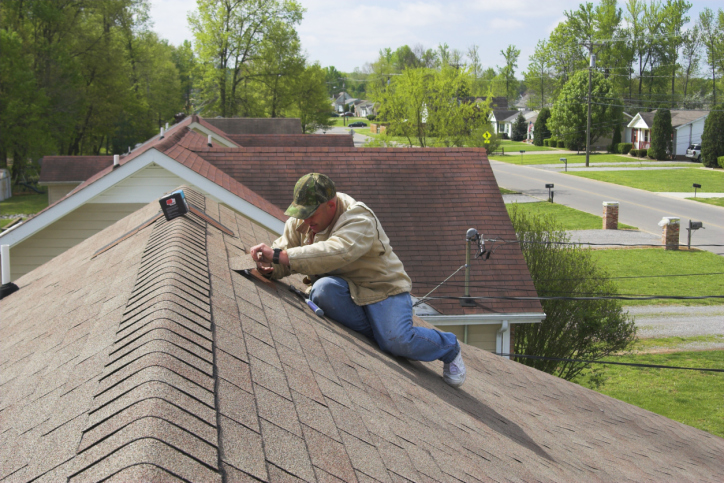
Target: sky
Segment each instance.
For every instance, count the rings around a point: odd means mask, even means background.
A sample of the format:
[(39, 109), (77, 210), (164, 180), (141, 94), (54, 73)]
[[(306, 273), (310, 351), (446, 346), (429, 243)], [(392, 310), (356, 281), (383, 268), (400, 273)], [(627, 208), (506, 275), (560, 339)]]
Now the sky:
[[(524, 71), (538, 41), (547, 38), (556, 25), (564, 19), (564, 11), (577, 9), (581, 2), (577, 0), (421, 0), (414, 1), (394, 0), (300, 0), (306, 11), (302, 23), (297, 28), (303, 48), (309, 61), (319, 61), (323, 67), (332, 65), (342, 72), (352, 72), (355, 68), (376, 60), (381, 49), (388, 47), (395, 49), (400, 46), (421, 44), (427, 49), (445, 43), (464, 52), (472, 45), (478, 45), (483, 68), (502, 66), (504, 61), (500, 51), (512, 44), (521, 50), (517, 72)], [(176, 46), (186, 39), (193, 41), (193, 36), (188, 27), (187, 14), (196, 9), (196, 0), (151, 0), (151, 17), (156, 32)], [(701, 11), (707, 6), (715, 11), (723, 6), (722, 0), (691, 0), (693, 6), (689, 12), (693, 22)], [(622, 8), (626, 3), (619, 1)]]

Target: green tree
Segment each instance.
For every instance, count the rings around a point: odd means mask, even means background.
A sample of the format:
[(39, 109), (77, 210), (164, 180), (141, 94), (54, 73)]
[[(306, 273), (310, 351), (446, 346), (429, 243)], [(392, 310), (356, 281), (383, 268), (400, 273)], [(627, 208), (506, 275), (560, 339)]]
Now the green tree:
[(520, 111), (512, 127), (512, 141), (521, 141), (525, 140), (527, 133), (528, 123)]
[[(576, 150), (584, 148), (586, 143), (587, 113), (588, 72), (579, 70), (563, 88), (556, 102), (551, 110), (551, 116), (548, 122), (548, 126), (559, 138), (564, 140), (567, 148)], [(610, 133), (612, 128), (622, 114), (622, 102), (614, 93), (612, 83), (599, 72), (592, 72), (592, 99), (605, 99), (607, 102), (596, 102), (591, 104), (591, 115), (592, 119), (590, 136), (590, 140), (592, 145), (602, 136)]]
[(515, 70), (518, 66), (517, 62), (521, 51), (513, 45), (509, 45), (506, 49), (499, 51), (504, 58), (506, 64), (502, 67), (499, 67), (499, 75), (503, 81), (505, 86), (505, 96), (507, 97), (510, 104), (514, 103), (518, 98), (518, 81), (515, 77)]
[(327, 96), (326, 80), (326, 73), (317, 62), (306, 67), (300, 76), (295, 77), (293, 97), (294, 95), (294, 108), (291, 112), (300, 118), (303, 133), (309, 133), (319, 129), (330, 129), (329, 106), (329, 100)]
[(407, 138), (410, 146), (414, 145), (413, 139), (422, 147), (434, 145), (441, 146), (462, 146), (468, 143), (473, 132), (486, 123), (489, 110), (489, 100), (483, 105), (458, 101), (460, 97), (467, 95), (473, 78), (467, 69), (460, 69), (450, 66), (443, 66), (440, 71), (425, 68), (407, 69), (400, 75), (393, 78), (389, 85), (384, 85), (373, 92), (373, 98), (380, 103), (379, 116), (391, 124), (388, 128), (389, 133)]
[(666, 42), (667, 46), (667, 59), (671, 72), (671, 92), (672, 104), (675, 100), (676, 95), (675, 93), (676, 75), (678, 67), (679, 50), (682, 46), (684, 42), (683, 27), (690, 21), (690, 17), (686, 15), (693, 5), (685, 0), (667, 0), (664, 9), (664, 32), (666, 32), (667, 38)]
[(184, 105), (183, 112), (189, 114), (193, 111), (192, 102), (192, 96), (194, 85), (194, 71), (196, 67), (196, 60), (190, 40), (184, 40), (184, 42), (172, 51), (172, 59), (177, 69), (179, 78), (180, 88), (182, 93)]
[(716, 80), (716, 70), (723, 67), (718, 63), (723, 62), (719, 57), (724, 55), (724, 14), (720, 15), (720, 21), (718, 22), (714, 15), (713, 11), (707, 7), (700, 12), (698, 24), (701, 35), (701, 39), (706, 51), (706, 56), (707, 62), (711, 70), (711, 75), (713, 100), (712, 105), (717, 105)]
[[(634, 321), (616, 300), (541, 300), (546, 317), (541, 324), (522, 324), (515, 327), (514, 353), (554, 358), (598, 360), (627, 348), (635, 339), (636, 331)], [(542, 297), (567, 295), (608, 296), (616, 294), (617, 288), (607, 277), (606, 272), (594, 262), (590, 250), (569, 243), (569, 236), (552, 218), (531, 216), (513, 206), (509, 213), (538, 295)], [(587, 363), (538, 360), (523, 358), (519, 362), (565, 379), (570, 380), (587, 367)]]
[(553, 64), (550, 51), (546, 41), (538, 41), (534, 54), (529, 57), (528, 69), (524, 75), (526, 83), (529, 87), (528, 92), (530, 95), (530, 106), (536, 108), (543, 108), (549, 103), (552, 98), (554, 81), (553, 76)]
[(702, 134), (702, 144), (701, 159), (703, 165), (710, 168), (714, 168), (718, 166), (717, 157), (724, 156), (724, 103), (713, 107), (705, 121), (704, 130)]
[(618, 153), (618, 146), (621, 142), (622, 137), (621, 132), (621, 122), (616, 122), (613, 129), (612, 140), (611, 144), (609, 147), (609, 153)]
[(198, 0), (198, 11), (189, 15), (188, 20), (195, 39), (195, 45), (200, 71), (199, 87), (202, 105), (205, 112), (226, 117), (242, 114), (253, 114), (257, 108), (254, 97), (256, 85), (250, 82), (257, 73), (251, 66), (258, 58), (271, 30), (281, 23), (292, 29), (301, 22), (303, 10), (299, 3), (293, 0)]
[(534, 127), (534, 145), (539, 146), (543, 146), (543, 141), (551, 137), (551, 133), (548, 127), (548, 121), (550, 117), (550, 111), (547, 107), (543, 107), (540, 111), (537, 117)]
[(648, 152), (648, 156), (657, 160), (662, 160), (667, 159), (672, 152), (672, 142), (673, 128), (671, 122), (671, 115), (669, 110), (663, 109), (659, 109), (655, 112), (651, 134), (651, 144)]

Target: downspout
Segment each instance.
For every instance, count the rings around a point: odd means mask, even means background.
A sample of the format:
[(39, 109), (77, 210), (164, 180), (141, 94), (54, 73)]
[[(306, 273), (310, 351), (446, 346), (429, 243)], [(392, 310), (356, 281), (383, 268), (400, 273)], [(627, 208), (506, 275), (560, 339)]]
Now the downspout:
[[(504, 320), (501, 325), (500, 329), (496, 332), (496, 353), (501, 354), (508, 354), (510, 349), (510, 328), (508, 320)], [(511, 358), (508, 356), (502, 356), (508, 359)]]

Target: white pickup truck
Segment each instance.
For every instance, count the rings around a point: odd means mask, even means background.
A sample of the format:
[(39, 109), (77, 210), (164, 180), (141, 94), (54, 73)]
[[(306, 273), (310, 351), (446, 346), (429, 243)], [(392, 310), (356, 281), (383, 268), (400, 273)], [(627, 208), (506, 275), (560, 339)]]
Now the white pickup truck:
[(701, 162), (701, 144), (692, 144), (694, 145), (690, 145), (686, 152), (686, 157), (691, 159), (697, 162)]

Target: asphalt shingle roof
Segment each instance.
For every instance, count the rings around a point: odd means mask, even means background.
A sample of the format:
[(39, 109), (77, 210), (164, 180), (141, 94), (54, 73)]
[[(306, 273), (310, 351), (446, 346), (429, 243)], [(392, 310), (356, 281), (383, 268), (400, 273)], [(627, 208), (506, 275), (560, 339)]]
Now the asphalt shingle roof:
[(80, 183), (113, 164), (113, 156), (44, 156), (41, 163), (41, 171), (39, 179), (40, 183), (75, 182)]
[[(212, 148), (199, 151), (199, 155), (284, 211), (289, 205), (296, 180), (310, 172), (325, 173), (333, 179), (338, 189), (371, 207), (379, 218), (395, 250), (413, 281), (413, 294), (422, 297), (465, 263), (465, 235), (469, 227), (474, 227), (487, 238), (512, 241), (516, 237), (484, 149), (466, 148), (257, 148), (232, 149)], [(486, 261), (474, 260), (471, 269), (471, 296), (537, 296), (523, 256), (517, 244), (496, 243), (494, 254)], [(457, 300), (433, 300), (429, 304), (446, 315), (489, 313), (541, 313), (542, 309), (539, 301), (504, 300), (478, 300), (478, 307), (462, 308)], [(463, 295), (464, 270), (460, 272), (432, 295), (436, 296), (459, 297)]]
[(302, 134), (301, 124), (299, 118), (203, 118), (204, 121), (214, 126), (227, 134)]
[(226, 138), (243, 147), (354, 147), (352, 135), (327, 134), (282, 134), (278, 135), (270, 134), (262, 134), (258, 135), (250, 134), (239, 134), (233, 135), (229, 134)]
[(724, 477), (724, 443), (722, 439), (464, 344), (469, 377), (462, 389), (452, 389), (441, 381), (442, 362), (421, 363), (385, 355), (373, 344), (329, 319), (317, 317), (281, 283), (271, 286), (247, 279), (229, 269), (230, 264), (252, 263), (246, 253), (253, 244), (270, 241), (273, 235), (244, 217), (187, 189), (187, 198), (237, 234), (230, 237), (192, 215), (168, 221), (163, 218), (93, 259), (94, 252), (159, 211), (154, 202), (15, 281), (21, 289), (1, 302), (0, 359), (0, 481), (413, 481), (721, 481)]

